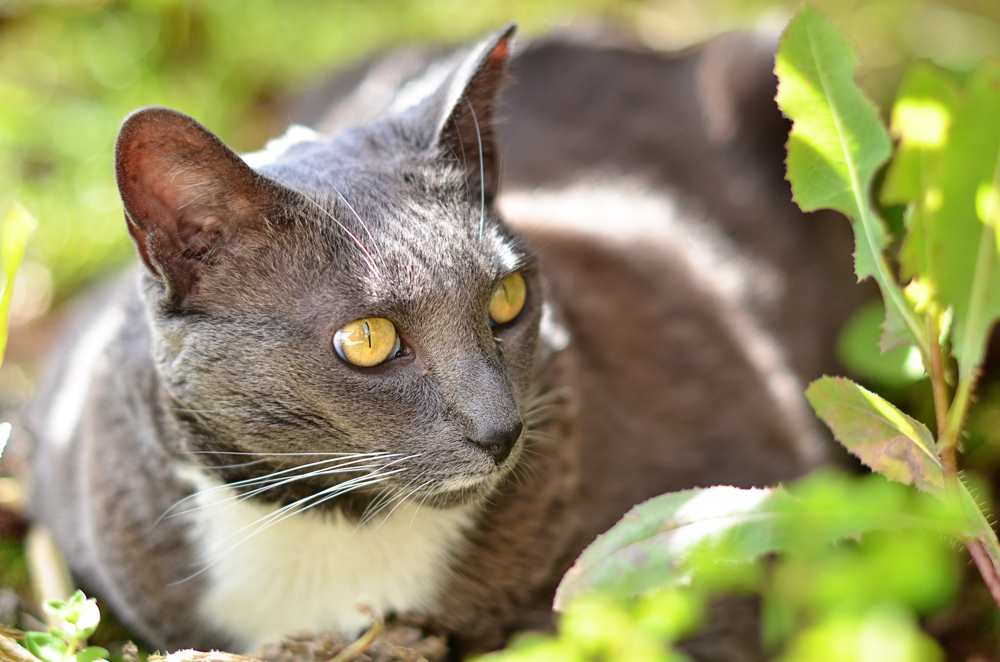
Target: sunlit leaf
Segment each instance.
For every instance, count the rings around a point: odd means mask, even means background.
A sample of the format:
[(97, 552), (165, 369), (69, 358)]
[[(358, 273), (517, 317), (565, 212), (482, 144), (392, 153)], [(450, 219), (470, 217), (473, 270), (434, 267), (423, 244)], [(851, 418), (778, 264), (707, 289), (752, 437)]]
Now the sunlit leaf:
[(9, 313), (13, 294), (14, 280), (23, 258), (24, 251), (29, 237), (37, 226), (37, 222), (21, 204), (15, 202), (7, 214), (0, 229), (0, 256), (2, 263), (3, 284), (0, 293), (0, 364), (6, 349), (8, 334)]
[(923, 424), (908, 416), (877, 395), (844, 378), (824, 377), (813, 382), (806, 391), (806, 396), (818, 415), (832, 430), (836, 439), (869, 467), (893, 481), (915, 485), (922, 490), (936, 496), (944, 495), (944, 473), (930, 433)]
[(687, 490), (655, 497), (633, 508), (618, 524), (601, 536), (586, 549), (560, 583), (554, 605), (558, 611), (576, 597), (593, 592), (605, 592), (630, 598), (649, 590), (688, 584), (712, 567), (745, 564), (773, 551), (809, 549), (870, 531), (909, 528), (934, 531), (957, 537), (967, 536), (971, 528), (961, 506), (949, 499), (939, 500), (890, 483), (875, 475), (863, 480), (849, 480), (825, 473), (807, 480), (790, 492), (784, 488), (764, 489), (741, 489), (725, 486)]
[(586, 549), (563, 579), (556, 594), (555, 607), (558, 611), (574, 597), (595, 590), (612, 591), (619, 594), (636, 595), (655, 587), (675, 585), (687, 575), (685, 563), (691, 551), (707, 541), (718, 544), (739, 543), (733, 559), (745, 562), (775, 548), (774, 535), (767, 522), (775, 516), (766, 507), (775, 491), (767, 489), (744, 490), (733, 487), (715, 487), (706, 489), (695, 489), (662, 495), (636, 506), (614, 527), (600, 537)]
[(805, 212), (827, 208), (839, 211), (851, 219), (856, 240), (855, 270), (859, 280), (874, 276), (882, 290), (887, 310), (886, 336), (882, 344), (887, 348), (906, 341), (924, 343), (921, 323), (902, 294), (882, 255), (887, 239), (886, 229), (871, 205), (868, 194), (876, 171), (890, 156), (891, 144), (874, 106), (862, 93), (853, 80), (856, 61), (852, 49), (831, 23), (813, 10), (807, 8), (799, 11), (783, 34), (777, 54), (775, 71), (779, 80), (777, 100), (782, 112), (794, 122), (788, 143), (787, 177), (792, 186), (793, 198)]
[[(892, 131), (900, 138), (897, 151), (889, 168), (880, 194), (884, 204), (909, 204), (905, 219), (907, 232), (899, 257), (902, 275), (906, 279), (929, 274), (936, 268), (932, 242), (928, 240), (928, 213), (932, 213), (941, 205), (941, 191), (937, 182), (942, 165), (942, 155), (949, 139), (959, 95), (955, 83), (944, 71), (925, 63), (918, 63), (908, 70), (897, 94), (892, 113)], [(928, 295), (934, 295), (928, 286)]]
[(67, 644), (59, 638), (47, 633), (37, 632), (28, 632), (25, 637), (25, 647), (36, 657), (45, 662), (63, 662), (68, 648)]
[[(980, 68), (970, 80), (964, 96), (956, 103), (950, 136), (938, 167), (930, 171), (931, 179), (912, 247), (905, 255), (924, 275), (935, 298), (954, 309), (952, 340), (954, 354), (958, 360), (960, 378), (971, 379), (982, 360), (989, 331), (1000, 316), (1000, 258), (998, 254), (996, 228), (1000, 221), (1000, 120), (1000, 62), (994, 61)], [(919, 254), (934, 258), (914, 257)]]
[(942, 662), (945, 658), (939, 644), (920, 628), (913, 615), (892, 604), (876, 606), (864, 614), (835, 614), (807, 628), (793, 641), (784, 655), (777, 658), (778, 662), (819, 662), (885, 660), (896, 662)]
[[(876, 171), (890, 156), (891, 145), (873, 104), (865, 98), (853, 80), (856, 59), (851, 48), (833, 25), (814, 10), (804, 9), (798, 13), (784, 33), (776, 58), (776, 70), (779, 80), (777, 101), (782, 110), (794, 123), (788, 143), (788, 176), (795, 200), (803, 210), (835, 209), (855, 220), (860, 220), (868, 206), (868, 189)], [(857, 254), (857, 270), (860, 277), (874, 275), (875, 269), (870, 250)], [(882, 224), (874, 223), (871, 229), (878, 249), (884, 241)]]
[(101, 647), (92, 646), (80, 651), (76, 656), (76, 662), (95, 662), (98, 660), (107, 660), (109, 657), (109, 651)]
[(938, 166), (929, 162), (942, 152), (948, 140), (958, 99), (957, 85), (946, 72), (927, 63), (917, 63), (908, 69), (900, 86), (892, 109), (891, 130), (899, 139), (897, 150), (889, 167), (880, 194), (884, 204), (906, 204), (921, 200), (930, 182), (929, 168)]

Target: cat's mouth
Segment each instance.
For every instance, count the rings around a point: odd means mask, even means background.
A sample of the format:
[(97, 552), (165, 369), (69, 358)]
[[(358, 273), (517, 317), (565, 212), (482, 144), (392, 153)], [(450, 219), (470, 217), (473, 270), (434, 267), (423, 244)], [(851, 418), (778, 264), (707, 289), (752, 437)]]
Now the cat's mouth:
[[(520, 440), (503, 462), (497, 463), (491, 458), (482, 460), (448, 475), (439, 474), (420, 488), (405, 497), (434, 507), (448, 508), (482, 501), (490, 497), (501, 486), (517, 464), (522, 450), (522, 444)], [(405, 495), (407, 487), (399, 486), (399, 491)], [(412, 481), (409, 487), (413, 488)]]
[(496, 491), (499, 486), (503, 481), (504, 476), (499, 471), (485, 476), (456, 478), (444, 482), (436, 487), (429, 489), (422, 495), (412, 497), (417, 501), (438, 508), (449, 508), (483, 501)]

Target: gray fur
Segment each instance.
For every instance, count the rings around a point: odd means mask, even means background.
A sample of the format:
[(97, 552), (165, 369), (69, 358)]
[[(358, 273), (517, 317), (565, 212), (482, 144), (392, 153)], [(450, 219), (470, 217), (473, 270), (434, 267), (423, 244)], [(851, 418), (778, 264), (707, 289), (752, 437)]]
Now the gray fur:
[[(118, 172), (130, 228), (147, 269), (129, 277), (105, 308), (121, 306), (125, 320), (93, 373), (82, 416), (68, 445), (56, 444), (38, 424), (32, 509), (53, 530), (81, 584), (105, 598), (141, 636), (157, 647), (227, 648), (233, 636), (207, 628), (193, 615), (205, 578), (197, 576), (183, 518), (162, 517), (192, 491), (174, 471), (177, 460), (196, 463), (226, 482), (254, 479), (314, 461), (291, 453), (378, 452), (401, 454), (400, 471), (373, 487), (344, 494), (315, 506), (359, 519), (384, 496), (402, 494), (418, 475), (427, 485), (411, 497), (433, 509), (480, 503), (478, 518), (430, 615), (451, 633), (457, 651), (493, 648), (516, 628), (549, 626), (554, 585), (582, 548), (636, 502), (665, 491), (712, 484), (761, 485), (796, 476), (809, 468), (782, 414), (732, 336), (717, 304), (655, 243), (611, 242), (580, 232), (516, 222), (527, 240), (502, 221), (497, 206), (501, 156), (512, 188), (561, 185), (580, 179), (573, 167), (640, 175), (651, 191), (670, 191), (688, 218), (704, 217), (785, 280), (788, 289), (752, 308), (787, 349), (803, 379), (832, 367), (827, 341), (856, 298), (833, 295), (818, 303), (808, 284), (834, 288), (850, 282), (849, 262), (835, 258), (792, 206), (776, 158), (784, 124), (773, 107), (755, 101), (773, 94), (773, 78), (751, 45), (710, 66), (744, 68), (753, 78), (703, 120), (689, 72), (707, 58), (697, 53), (673, 61), (638, 52), (545, 42), (516, 57), (512, 68), (549, 77), (506, 92), (497, 136), (492, 115), (506, 57), (490, 59), (506, 31), (473, 50), (437, 91), (412, 107), (366, 113), (375, 119), (319, 141), (298, 143), (255, 172), (191, 119), (156, 108), (129, 118), (119, 139)], [(646, 127), (647, 144), (686, 132), (694, 143), (653, 157), (632, 145), (603, 149), (608, 137), (569, 96), (588, 84), (595, 95), (627, 85), (628, 77), (673, 86), (678, 108), (664, 107), (653, 124), (622, 95), (600, 98), (606, 122)], [(372, 316), (391, 318), (403, 334), (405, 354), (377, 368), (355, 369), (334, 355), (329, 338), (345, 323)], [(513, 323), (491, 329), (486, 307), (498, 284), (513, 271), (526, 275), (529, 294), (525, 310)], [(352, 476), (337, 474), (297, 481), (256, 496), (284, 505), (331, 488)], [(498, 465), (476, 440), (526, 422), (515, 450)], [(726, 180), (752, 180), (755, 191), (741, 209), (711, 196)], [(579, 142), (566, 147), (555, 134), (518, 135), (553, 119)], [(541, 106), (533, 117), (518, 116), (518, 100)], [(475, 486), (451, 491), (441, 489), (456, 479)], [(764, 229), (746, 227), (746, 217), (758, 218)], [(234, 453), (267, 453), (247, 462)]]

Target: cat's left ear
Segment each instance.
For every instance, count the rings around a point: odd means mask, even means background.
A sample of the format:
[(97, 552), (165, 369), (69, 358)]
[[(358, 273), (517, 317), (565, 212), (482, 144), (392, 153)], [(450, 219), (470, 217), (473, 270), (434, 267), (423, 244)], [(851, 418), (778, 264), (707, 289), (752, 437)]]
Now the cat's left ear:
[(200, 282), (225, 246), (247, 241), (251, 231), (266, 225), (265, 213), (279, 195), (276, 185), (254, 171), (220, 139), (192, 118), (171, 109), (151, 107), (134, 112), (124, 122), (116, 144), (116, 175), (129, 230), (141, 258), (150, 273), (167, 287), (169, 304), (185, 307), (198, 292)]
[(511, 24), (477, 46), (461, 64), (446, 86), (446, 98), (437, 133), (439, 146), (445, 154), (457, 158), (467, 172), (470, 188), (477, 196), (483, 192), (488, 203), (496, 197), (500, 177), (498, 153), (494, 125), (494, 111), (499, 93), (504, 83), (516, 29), (516, 24)]

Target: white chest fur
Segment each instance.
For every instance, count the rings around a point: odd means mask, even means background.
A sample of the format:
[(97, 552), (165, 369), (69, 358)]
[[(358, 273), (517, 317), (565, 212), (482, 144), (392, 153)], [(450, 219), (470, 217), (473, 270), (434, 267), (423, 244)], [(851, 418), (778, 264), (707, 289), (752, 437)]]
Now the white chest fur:
[(388, 517), (381, 513), (361, 528), (339, 515), (325, 517), (309, 511), (281, 518), (276, 508), (250, 500), (236, 501), (233, 491), (215, 484), (207, 490), (209, 479), (203, 472), (187, 470), (182, 474), (201, 489), (184, 515), (193, 519), (191, 541), (205, 566), (206, 590), (199, 606), (203, 618), (236, 638), (248, 652), (263, 642), (293, 631), (335, 629), (355, 637), (371, 620), (358, 610), (359, 600), (366, 599), (383, 611), (420, 612), (432, 604), (442, 586), (451, 556), (462, 549), (463, 533), (474, 519), (475, 507), (438, 510), (407, 503), (396, 508)]

